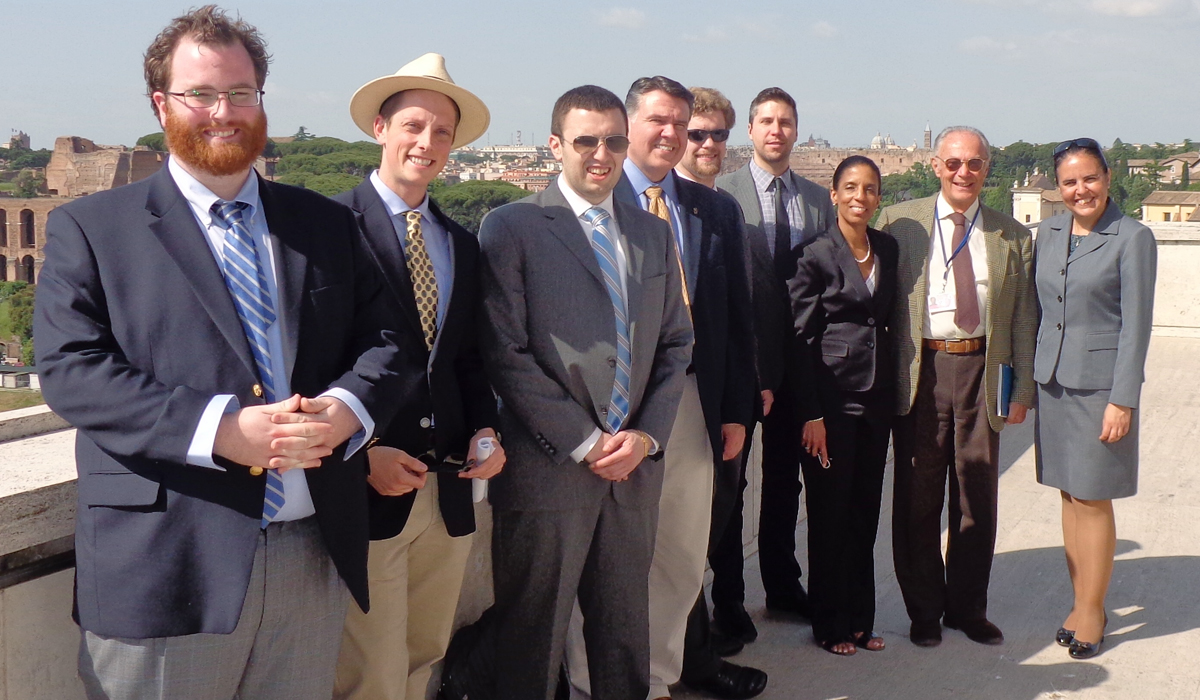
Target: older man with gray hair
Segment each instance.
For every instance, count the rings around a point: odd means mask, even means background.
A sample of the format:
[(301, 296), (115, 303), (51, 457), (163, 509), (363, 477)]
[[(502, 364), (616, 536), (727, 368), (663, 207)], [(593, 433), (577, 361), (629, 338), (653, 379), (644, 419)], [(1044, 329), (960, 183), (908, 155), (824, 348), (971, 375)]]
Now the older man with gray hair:
[[(991, 152), (986, 137), (976, 128), (955, 125), (938, 134), (931, 166), (941, 181), (940, 194), (891, 206), (880, 213), (879, 228), (895, 237), (899, 245), (897, 302), (891, 321), (897, 361), (897, 419), (893, 434), (895, 465), (893, 540), (896, 574), (911, 621), (910, 638), (915, 645), (930, 647), (941, 643), (941, 622), (982, 644), (1002, 644), (1003, 632), (987, 619), (987, 593), (996, 536), (999, 432), (1005, 425), (1022, 423), (1035, 395), (1032, 369), (1037, 323), (1036, 299), (1031, 274), (1033, 258), (1031, 233), (1009, 215), (982, 205), (980, 195), (988, 173)], [(944, 563), (940, 547), (940, 524), (947, 478), (949, 482), (949, 537)]]

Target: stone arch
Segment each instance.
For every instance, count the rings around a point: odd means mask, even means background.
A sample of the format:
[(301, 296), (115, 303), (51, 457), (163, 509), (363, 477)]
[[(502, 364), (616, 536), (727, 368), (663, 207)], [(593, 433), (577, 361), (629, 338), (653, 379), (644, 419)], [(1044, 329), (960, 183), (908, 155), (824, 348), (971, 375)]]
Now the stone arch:
[(31, 285), (35, 284), (35, 262), (32, 256), (26, 255), (21, 262), (21, 269), (19, 272), (21, 279)]
[(7, 276), (8, 278), (7, 265), (8, 265), (6, 256), (0, 254), (0, 282), (8, 281)]
[(35, 220), (33, 211), (29, 209), (25, 209), (20, 212), (21, 234), (20, 246), (23, 248), (34, 248), (36, 245)]
[(7, 221), (7, 210), (0, 208), (0, 248), (4, 248), (8, 246)]

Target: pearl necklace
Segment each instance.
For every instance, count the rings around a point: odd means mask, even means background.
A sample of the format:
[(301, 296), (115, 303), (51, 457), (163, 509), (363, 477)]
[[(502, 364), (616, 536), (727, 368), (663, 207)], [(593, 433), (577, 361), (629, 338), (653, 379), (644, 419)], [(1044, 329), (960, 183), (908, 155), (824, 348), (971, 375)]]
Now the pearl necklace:
[(855, 256), (851, 248), (852, 255), (858, 264), (862, 264), (866, 262), (870, 259), (872, 252), (871, 246), (868, 238), (867, 241), (867, 250), (863, 258), (860, 259)]

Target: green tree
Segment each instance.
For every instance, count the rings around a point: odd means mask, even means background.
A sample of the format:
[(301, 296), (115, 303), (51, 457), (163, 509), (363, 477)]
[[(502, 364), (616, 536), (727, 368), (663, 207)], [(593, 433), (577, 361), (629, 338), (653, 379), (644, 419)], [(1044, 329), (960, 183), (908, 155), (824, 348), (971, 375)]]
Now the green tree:
[(304, 126), (300, 126), (296, 133), (293, 136), (294, 141), (301, 142), (310, 141), (317, 137), (309, 131)]
[(142, 136), (136, 141), (136, 145), (149, 147), (151, 150), (163, 152), (167, 151), (165, 143), (165, 134), (161, 131)]
[(34, 360), (32, 334), (35, 287), (22, 282), (3, 283), (5, 291), (0, 291), (0, 298), (8, 307), (8, 314), (11, 333), (17, 336), (22, 345), (22, 361), (32, 366)]
[(435, 183), (431, 188), (431, 195), (445, 214), (471, 232), (478, 234), (480, 224), (484, 216), (493, 209), (529, 195), (528, 191), (504, 181), (467, 181), (454, 185), (446, 186)]
[(930, 166), (924, 163), (916, 163), (908, 172), (885, 176), (882, 181), (881, 194), (883, 207), (903, 201), (931, 196), (940, 190), (940, 181)]
[(7, 170), (19, 170), (31, 168), (44, 168), (49, 162), (52, 152), (48, 149), (31, 150), (18, 147), (9, 149), (7, 153), (0, 151), (0, 155), (7, 163)]
[(36, 173), (34, 170), (22, 170), (14, 182), (16, 187), (14, 192), (17, 197), (29, 198), (38, 197), (40, 188), (45, 184), (44, 178)]
[(1001, 212), (1011, 215), (1013, 211), (1012, 201), (1012, 196), (1009, 187), (1001, 187), (985, 187), (982, 192), (981, 199), (984, 205)]

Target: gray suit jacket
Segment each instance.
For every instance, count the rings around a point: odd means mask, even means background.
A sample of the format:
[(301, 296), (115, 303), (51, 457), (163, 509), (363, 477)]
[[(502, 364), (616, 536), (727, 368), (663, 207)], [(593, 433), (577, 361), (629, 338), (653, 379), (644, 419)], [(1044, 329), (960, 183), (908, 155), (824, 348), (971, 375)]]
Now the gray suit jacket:
[(1151, 229), (1122, 214), (1111, 198), (1093, 233), (1081, 241), (1073, 254), (1067, 255), (1073, 217), (1066, 213), (1043, 221), (1039, 227), (1036, 249), (1036, 285), (1042, 313), (1034, 364), (1034, 380), (1043, 384), (1055, 379), (1064, 387), (1081, 390), (1111, 389), (1110, 403), (1137, 408), (1151, 331), (1157, 258), (1156, 242)]
[[(500, 418), (508, 459), (507, 468), (492, 481), (491, 500), (497, 509), (548, 510), (588, 507), (611, 490), (618, 501), (637, 508), (657, 504), (662, 482), (661, 460), (647, 460), (624, 482), (608, 482), (572, 460), (569, 454), (604, 423), (614, 383), (617, 339), (612, 305), (590, 243), (556, 183), (545, 191), (494, 210), (482, 222), (480, 235), (482, 296), (481, 347), (487, 372), (501, 400)], [(613, 206), (628, 260), (628, 300), (632, 347), (629, 428), (643, 430), (664, 447), (667, 443), (682, 391), (685, 370), (691, 361), (692, 331), (682, 299), (679, 272), (668, 225), (652, 215), (618, 201)]]
[[(748, 164), (734, 172), (717, 178), (717, 187), (730, 193), (740, 205), (745, 218), (746, 249), (749, 260), (750, 280), (755, 326), (757, 370), (761, 389), (775, 391), (782, 384), (787, 353), (793, 326), (787, 280), (778, 278), (771, 253), (774, 234), (763, 229), (763, 215), (753, 177)], [(803, 228), (799, 233), (792, 231), (792, 250), (826, 230), (837, 219), (827, 189), (789, 171), (793, 184), (803, 204)]]

